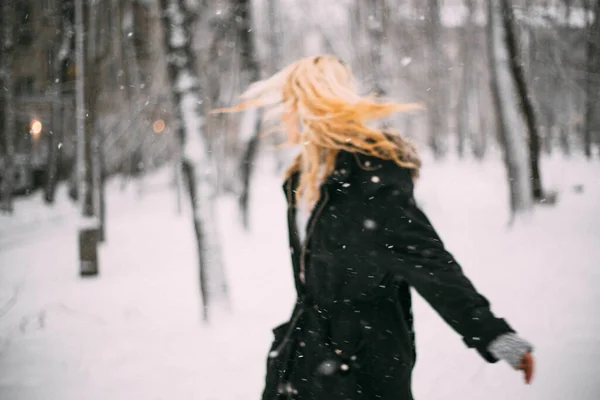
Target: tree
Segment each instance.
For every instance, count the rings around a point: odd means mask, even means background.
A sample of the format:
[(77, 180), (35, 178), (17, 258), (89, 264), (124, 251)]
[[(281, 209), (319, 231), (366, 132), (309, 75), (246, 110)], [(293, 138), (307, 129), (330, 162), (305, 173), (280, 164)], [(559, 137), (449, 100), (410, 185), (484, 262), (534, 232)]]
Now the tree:
[(427, 39), (428, 61), (429, 65), (427, 70), (428, 88), (428, 116), (429, 144), (436, 158), (443, 157), (447, 151), (446, 146), (447, 119), (448, 115), (447, 110), (449, 99), (448, 87), (447, 85), (444, 49), (442, 41), (442, 29), (440, 9), (440, 0), (428, 0), (428, 8), (429, 16), (426, 31)]
[(78, 83), (77, 93), (79, 118), (83, 118), (82, 124), (78, 125), (78, 156), (79, 162), (77, 174), (79, 178), (78, 187), (82, 210), (82, 225), (79, 231), (79, 246), (81, 265), (81, 272), (83, 276), (98, 274), (98, 243), (104, 240), (103, 196), (104, 192), (102, 186), (104, 182), (102, 170), (101, 138), (96, 131), (97, 125), (96, 121), (98, 100), (101, 90), (100, 68), (108, 53), (108, 47), (99, 50), (98, 4), (90, 3), (76, 0), (76, 19)]
[(367, 0), (369, 1), (359, 3), (367, 7), (367, 31), (369, 42), (369, 54), (370, 68), (368, 80), (372, 91), (378, 95), (382, 95), (387, 92), (383, 87), (383, 46), (385, 38), (386, 18), (386, 7), (385, 0)]
[(510, 66), (510, 58), (506, 43), (506, 31), (503, 23), (502, 8), (501, 4), (495, 0), (488, 0), (488, 42), (491, 78), (491, 88), (499, 135), (502, 140), (510, 190), (510, 202), (511, 216), (530, 210), (533, 204), (530, 177), (530, 167), (523, 126), (515, 101), (516, 89)]
[[(572, 62), (570, 59), (570, 46), (566, 50), (564, 45), (560, 46), (552, 46), (553, 54), (560, 78), (561, 84), (560, 91), (565, 94), (562, 96), (555, 96), (555, 101), (556, 114), (561, 115), (557, 122), (558, 123), (560, 146), (565, 156), (571, 156), (571, 123), (573, 119), (574, 111), (573, 102), (574, 94), (571, 88), (573, 80), (569, 73), (563, 64), (568, 64)], [(567, 22), (566, 26), (560, 27), (557, 30), (556, 40), (560, 42), (560, 37), (569, 37), (571, 34), (571, 27)], [(564, 14), (564, 20), (568, 22), (571, 18), (573, 6), (573, 0), (564, 0), (565, 5)]]
[[(64, 108), (66, 105), (62, 98), (63, 70), (64, 64), (71, 54), (74, 32), (71, 17), (73, 10), (73, 0), (69, 0), (61, 2), (61, 9), (59, 14), (60, 22), (60, 31), (61, 37), (56, 59), (51, 67), (53, 70), (53, 83), (56, 99), (61, 110), (59, 114), (64, 116)], [(44, 195), (46, 203), (51, 204), (54, 202), (56, 187), (58, 180), (58, 168), (60, 151), (59, 147), (61, 140), (63, 127), (53, 123), (54, 129), (50, 134), (49, 153)]]
[[(140, 114), (142, 110), (144, 100), (141, 96), (141, 87), (142, 85), (136, 47), (134, 44), (135, 36), (135, 28), (134, 7), (133, 0), (123, 0), (121, 3), (122, 8), (121, 19), (122, 32), (121, 39), (121, 47), (123, 52), (127, 84), (129, 115), (132, 119)], [(132, 127), (125, 138), (128, 153), (133, 152), (137, 142), (141, 140), (138, 135), (138, 130)], [(135, 171), (139, 166), (137, 164), (140, 160), (136, 157), (130, 157), (126, 168), (129, 176), (135, 175)]]
[[(240, 126), (239, 139), (242, 145), (243, 153), (240, 166), (242, 188), (239, 198), (239, 202), (243, 224), (246, 229), (249, 227), (249, 207), (250, 183), (253, 170), (253, 166), (258, 150), (259, 140), (261, 129), (261, 117), (260, 112), (256, 109), (249, 109), (244, 112)], [(260, 79), (260, 66), (256, 54), (254, 43), (254, 35), (252, 30), (251, 5), (250, 0), (234, 0), (234, 19), (237, 23), (237, 29), (242, 79), (242, 84), (244, 88), (249, 84)]]
[[(267, 10), (268, 30), (267, 39), (269, 47), (269, 52), (266, 64), (266, 71), (268, 75), (273, 75), (283, 66), (282, 64), (284, 53), (285, 29), (283, 29), (283, 18), (281, 10), (282, 5), (280, 0), (266, 0), (267, 6)], [(280, 152), (275, 152), (275, 171), (278, 173), (284, 169), (285, 157), (281, 156)], [(277, 134), (271, 134), (269, 138), (272, 145), (277, 146), (279, 138)]]
[(516, 86), (518, 96), (522, 114), (524, 116), (528, 133), (528, 140), (529, 158), (532, 183), (532, 195), (534, 200), (538, 202), (544, 200), (544, 192), (542, 186), (541, 174), (539, 165), (540, 153), (540, 139), (539, 135), (535, 108), (530, 93), (517, 46), (516, 30), (513, 23), (513, 18), (512, 7), (509, 0), (501, 0), (501, 7), (503, 27), (505, 34), (506, 47), (508, 51), (509, 63)]
[(213, 170), (208, 153), (209, 148), (206, 137), (203, 133), (204, 123), (203, 101), (200, 95), (203, 89), (197, 71), (190, 32), (194, 14), (187, 9), (184, 0), (160, 0), (164, 38), (168, 67), (168, 74), (174, 102), (174, 113), (173, 124), (180, 143), (182, 158), (182, 168), (192, 208), (198, 255), (200, 287), (203, 304), (203, 319), (209, 321), (209, 310), (216, 305), (228, 305), (228, 290), (222, 258), (218, 225), (215, 213), (215, 200), (216, 186)]
[(594, 6), (588, 5), (587, 9), (592, 13), (592, 22), (588, 29), (588, 35), (586, 58), (587, 56), (586, 91), (585, 111), (584, 138), (585, 153), (588, 159), (592, 157), (592, 147), (595, 141), (600, 143), (600, 107), (597, 105), (600, 104), (600, 1), (596, 0)]
[(267, 60), (267, 73), (271, 75), (275, 73), (281, 68), (282, 52), (282, 37), (280, 8), (279, 9), (280, 3), (278, 0), (267, 0), (268, 33), (267, 37), (269, 48), (269, 52)]
[(474, 86), (473, 65), (475, 52), (473, 40), (475, 24), (475, 0), (465, 0), (464, 2), (467, 9), (467, 17), (465, 22), (459, 29), (460, 48), (462, 68), (462, 74), (460, 84), (457, 121), (457, 132), (458, 136), (457, 147), (457, 152), (460, 158), (464, 157), (467, 146), (467, 141), (473, 137), (470, 120), (475, 116), (471, 111), (473, 103), (472, 98), (476, 89)]
[(14, 174), (14, 162), (15, 152), (14, 137), (16, 129), (15, 97), (14, 94), (15, 86), (13, 76), (13, 60), (15, 44), (14, 35), (15, 10), (14, 7), (15, 3), (11, 1), (4, 1), (1, 8), (2, 14), (2, 46), (0, 72), (0, 77), (2, 82), (3, 90), (4, 123), (2, 127), (4, 140), (3, 144), (5, 148), (4, 157), (4, 168), (3, 175), (0, 179), (0, 210), (5, 212), (12, 213), (13, 209), (12, 198)]

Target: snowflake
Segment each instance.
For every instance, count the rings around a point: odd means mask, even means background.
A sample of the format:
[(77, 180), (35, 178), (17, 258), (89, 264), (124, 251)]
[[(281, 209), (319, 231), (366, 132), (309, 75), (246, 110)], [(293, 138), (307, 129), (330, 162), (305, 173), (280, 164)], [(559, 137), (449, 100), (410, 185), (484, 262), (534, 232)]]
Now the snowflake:
[(377, 227), (377, 223), (374, 220), (370, 219), (366, 219), (364, 222), (364, 227), (367, 229), (372, 230), (376, 228)]

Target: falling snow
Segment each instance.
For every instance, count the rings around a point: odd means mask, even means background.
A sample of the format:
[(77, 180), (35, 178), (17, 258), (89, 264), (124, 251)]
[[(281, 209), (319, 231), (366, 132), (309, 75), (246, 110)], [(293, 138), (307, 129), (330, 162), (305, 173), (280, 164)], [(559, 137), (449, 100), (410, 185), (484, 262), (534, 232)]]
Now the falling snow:
[(364, 220), (363, 224), (366, 229), (372, 230), (376, 228), (377, 227), (377, 223), (373, 220), (371, 219), (368, 219)]
[[(294, 299), (285, 226), (285, 202), (269, 162), (259, 168), (252, 219), (261, 222), (249, 236), (226, 217), (235, 214), (235, 202), (223, 200), (218, 211), (226, 239), (224, 252), (231, 277), (234, 312), (209, 329), (200, 325), (193, 237), (186, 214), (177, 216), (175, 194), (169, 189), (170, 175), (167, 170), (146, 182), (154, 190), (140, 198), (134, 188), (122, 192), (118, 180), (108, 183), (108, 241), (101, 249), (101, 276), (97, 279), (83, 282), (77, 279), (75, 227), (78, 213), (61, 188), (56, 209), (42, 207), (40, 195), (17, 204), (17, 218), (0, 217), (0, 305), (17, 289), (17, 302), (0, 317), (1, 370), (0, 397), (15, 400), (39, 398), (53, 400), (157, 398), (256, 399), (261, 391), (264, 368), (272, 338), (271, 329), (288, 318)], [(584, 162), (546, 163), (548, 184), (562, 192), (562, 200), (555, 208), (541, 209), (531, 222), (506, 229), (508, 211), (496, 183), (504, 173), (500, 165), (486, 163), (479, 168), (445, 163), (426, 166), (416, 196), (468, 274), (492, 302), (495, 312), (509, 319), (527, 339), (534, 343), (540, 363), (536, 384), (527, 388), (508, 366), (487, 364), (474, 352), (466, 349), (453, 331), (415, 294), (414, 305), (419, 359), (414, 374), (415, 398), (459, 398), (465, 400), (548, 400), (561, 399), (596, 400), (595, 377), (599, 375), (597, 336), (600, 327), (595, 310), (600, 300), (596, 288), (600, 283), (595, 260), (599, 259), (600, 221), (595, 211), (600, 200), (600, 187), (592, 166)], [(573, 183), (585, 185), (584, 195), (571, 191)], [(43, 327), (35, 321), (45, 311)], [(568, 279), (564, 277), (564, 265), (569, 265)], [(578, 262), (572, 263), (572, 254), (579, 254)], [(237, 385), (226, 385), (235, 376)], [(469, 197), (462, 195), (468, 186)]]

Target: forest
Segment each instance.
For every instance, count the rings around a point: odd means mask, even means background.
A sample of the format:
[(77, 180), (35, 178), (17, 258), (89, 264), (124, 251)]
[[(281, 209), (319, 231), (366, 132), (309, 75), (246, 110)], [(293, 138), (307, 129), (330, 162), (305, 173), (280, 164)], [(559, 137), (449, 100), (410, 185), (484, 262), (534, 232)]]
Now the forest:
[[(463, 188), (481, 170), (489, 175), (471, 186), (475, 193), (490, 189), (485, 218), (501, 229), (517, 230), (510, 243), (526, 246), (524, 238), (538, 235), (545, 225), (526, 225), (533, 215), (563, 221), (577, 207), (572, 196), (584, 194), (593, 205), (600, 163), (600, 0), (30, 0), (2, 1), (0, 20), (0, 270), (22, 257), (15, 252), (48, 235), (44, 223), (61, 221), (69, 251), (63, 256), (81, 281), (109, 279), (104, 273), (119, 264), (121, 218), (139, 205), (147, 212), (137, 227), (155, 221), (171, 226), (165, 212), (187, 225), (172, 239), (190, 246), (181, 258), (192, 267), (199, 320), (203, 326), (229, 326), (219, 316), (239, 303), (241, 274), (232, 265), (232, 246), (246, 241), (275, 240), (287, 251), (281, 238), (273, 239), (265, 223), (270, 205), (265, 203), (265, 181), (277, 188), (294, 154), (285, 144), (286, 136), (280, 126), (270, 126), (260, 110), (251, 109), (238, 114), (212, 112), (239, 103), (239, 96), (251, 83), (268, 77), (303, 56), (333, 53), (350, 65), (359, 82), (361, 92), (400, 102), (424, 104), (424, 110), (398, 114), (378, 123), (414, 143), (427, 165), (423, 199), (434, 210), (443, 194), (433, 190), (433, 180), (457, 203), (450, 181)], [(13, 334), (8, 322), (1, 321), (24, 296), (9, 268), (1, 272), (0, 323), (3, 340)], [(576, 229), (588, 251), (600, 233), (578, 225)], [(556, 177), (568, 171), (572, 180), (561, 186)], [(170, 253), (163, 265), (179, 260), (177, 253)], [(443, 230), (460, 231), (461, 220)], [(150, 209), (140, 204), (159, 197)], [(478, 199), (471, 207), (485, 207)], [(20, 318), (21, 327), (32, 321)], [(553, 246), (555, 236), (543, 246)], [(134, 247), (142, 254), (146, 246)]]

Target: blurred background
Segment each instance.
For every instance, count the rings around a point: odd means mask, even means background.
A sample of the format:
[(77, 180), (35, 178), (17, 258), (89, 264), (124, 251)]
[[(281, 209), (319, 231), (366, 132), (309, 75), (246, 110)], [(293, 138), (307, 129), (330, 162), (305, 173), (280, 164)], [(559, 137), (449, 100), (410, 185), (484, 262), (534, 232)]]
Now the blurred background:
[(495, 313), (507, 318), (536, 347), (537, 377), (530, 388), (507, 365), (487, 365), (419, 298), (415, 305), (418, 359), (414, 387), (416, 399), (599, 399), (600, 305), (600, 80), (600, 0), (2, 0), (0, 14), (0, 399), (45, 399), (257, 399), (260, 395), (272, 328), (288, 318), (295, 300), (287, 240), (285, 200), (280, 187), (284, 171), (295, 151), (281, 146), (286, 136), (262, 120), (260, 111), (210, 115), (212, 109), (233, 105), (249, 83), (267, 77), (302, 56), (331, 53), (346, 61), (360, 80), (360, 90), (401, 101), (424, 103), (426, 110), (380, 121), (416, 143), (425, 164), (416, 189), (417, 199), (473, 282), (491, 300)]

